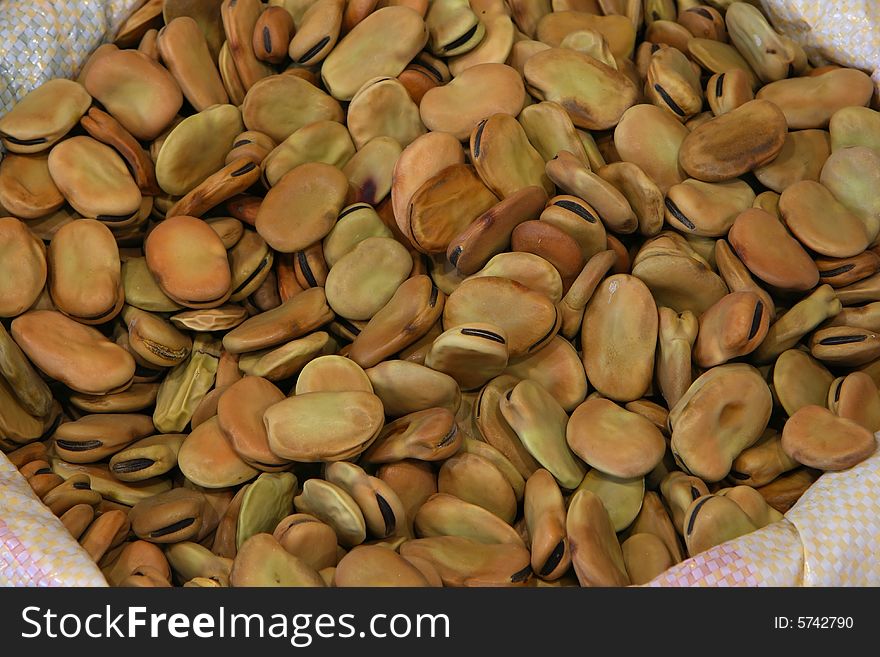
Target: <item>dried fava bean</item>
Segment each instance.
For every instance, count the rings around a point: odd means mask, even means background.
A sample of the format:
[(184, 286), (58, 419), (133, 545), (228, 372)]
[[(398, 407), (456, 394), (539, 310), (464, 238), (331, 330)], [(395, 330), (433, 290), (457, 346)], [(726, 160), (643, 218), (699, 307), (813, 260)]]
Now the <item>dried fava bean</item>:
[(323, 120), (342, 121), (343, 111), (338, 102), (315, 86), (300, 78), (292, 75), (272, 75), (259, 81), (248, 92), (241, 107), (242, 119), (249, 130), (254, 130), (264, 133), (279, 144), (299, 129), (313, 122)]
[(454, 56), (473, 50), (483, 39), (486, 32), (486, 28), (473, 11), (466, 0), (439, 0), (431, 4), (425, 17), (429, 35), (428, 46), (435, 55), (442, 56)]
[(161, 382), (157, 397), (153, 418), (156, 428), (163, 433), (181, 432), (191, 420), (196, 409), (215, 381), (220, 354), (220, 342), (209, 334), (200, 333), (193, 340), (192, 349), (187, 360), (173, 368)]
[(169, 71), (174, 77), (188, 102), (199, 112), (213, 105), (227, 103), (229, 99), (201, 28), (191, 16), (180, 16), (168, 22), (158, 35), (157, 42), (158, 52)]
[(818, 179), (841, 205), (857, 216), (864, 224), (869, 240), (874, 241), (880, 229), (880, 204), (874, 192), (880, 180), (880, 152), (871, 148), (856, 146), (833, 152), (825, 162)]
[[(621, 274), (609, 277), (600, 284), (587, 306), (581, 331), (584, 365), (589, 380), (602, 394), (619, 401), (631, 401), (642, 396), (650, 384), (653, 373), (654, 354), (657, 341), (658, 321), (657, 307), (647, 286), (635, 277)], [(618, 375), (622, 370), (629, 373), (625, 380)]]
[(419, 105), (426, 92), (431, 89), (449, 82), (452, 78), (448, 67), (444, 61), (431, 55), (426, 51), (421, 51), (396, 78), (404, 85), (413, 101)]
[(442, 536), (456, 536), (470, 539), (485, 544), (507, 544), (523, 546), (523, 540), (511, 526), (489, 511), (478, 505), (467, 502), (449, 494), (439, 493), (430, 497), (419, 509), (414, 518), (414, 529), (417, 536), (426, 538)]
[(81, 119), (80, 123), (90, 136), (116, 149), (125, 160), (139, 188), (144, 195), (152, 195), (157, 194), (161, 191), (156, 180), (154, 164), (147, 152), (135, 138), (112, 116), (96, 107), (92, 107), (86, 116)]
[(39, 218), (56, 211), (64, 205), (64, 198), (52, 179), (49, 171), (47, 154), (29, 155), (19, 155), (9, 152), (0, 163), (0, 205), (10, 214), (25, 219)]
[(154, 139), (168, 126), (182, 105), (183, 95), (177, 83), (169, 72), (146, 55), (132, 50), (117, 50), (108, 53), (92, 63), (87, 72), (83, 84), (88, 92), (137, 139), (147, 141)]
[(186, 118), (174, 127), (163, 141), (156, 160), (156, 176), (161, 189), (169, 194), (180, 196), (188, 193), (212, 174), (221, 169), (237, 135), (243, 131), (242, 115), (237, 107), (227, 104), (218, 104)]
[(588, 260), (598, 253), (605, 250), (607, 245), (606, 229), (597, 212), (590, 204), (577, 196), (565, 195), (559, 195), (550, 199), (540, 216), (541, 220), (559, 228), (574, 238), (581, 250), (583, 258)]
[(664, 194), (671, 186), (681, 182), (687, 177), (679, 163), (679, 149), (690, 131), (668, 112), (653, 105), (639, 104), (631, 107), (624, 112), (614, 130), (614, 145), (622, 161), (631, 162), (639, 166), (653, 180)]
[(466, 141), (480, 121), (494, 114), (501, 113), (516, 116), (522, 109), (526, 94), (522, 78), (516, 70), (504, 64), (485, 63), (468, 68), (446, 85), (432, 89), (425, 93), (419, 106), (422, 122), (431, 131), (448, 132), (461, 141)]
[(880, 151), (880, 113), (867, 107), (851, 107), (840, 108), (830, 117), (829, 126), (831, 147), (832, 153), (853, 146), (861, 146)]
[[(256, 225), (257, 231), (273, 249), (286, 253), (300, 251), (326, 236), (332, 228), (344, 204), (349, 184), (343, 173), (331, 165), (314, 162), (300, 165), (283, 176), (267, 194), (257, 214)], [(297, 213), (291, 218), (290, 207), (298, 207)]]
[(104, 224), (92, 219), (82, 219), (64, 226), (55, 234), (48, 248), (49, 286), (53, 301), (59, 310), (85, 324), (98, 324), (110, 320), (121, 310), (123, 298), (118, 247), (112, 233)]
[(740, 179), (717, 183), (704, 182), (693, 178), (689, 178), (670, 187), (664, 201), (666, 222), (683, 233), (713, 237), (722, 237), (726, 235), (738, 215), (751, 207), (756, 195), (747, 184)]
[(664, 213), (664, 196), (655, 182), (636, 164), (629, 162), (614, 162), (599, 169), (597, 173), (603, 179), (610, 183), (622, 193), (632, 208), (638, 220), (638, 230), (641, 235), (648, 237), (658, 234), (663, 227)]
[(322, 242), (325, 263), (331, 268), (341, 259), (353, 250), (360, 242), (372, 237), (392, 238), (393, 234), (370, 205), (366, 203), (357, 203), (344, 208), (340, 213), (334, 226)]
[(718, 182), (734, 178), (769, 162), (778, 155), (784, 145), (787, 129), (784, 116), (779, 108), (769, 101), (757, 99), (744, 104), (732, 111), (712, 119), (695, 129), (686, 136), (679, 151), (679, 163), (690, 176), (708, 182)]
[(563, 283), (561, 277), (555, 267), (543, 258), (532, 253), (518, 252), (504, 252), (495, 256), (480, 270), (468, 278), (497, 277), (515, 281), (534, 291), (547, 296), (552, 302), (557, 303), (561, 300), (563, 293)]
[(333, 528), (329, 525), (308, 514), (296, 513), (287, 516), (278, 523), (273, 532), (273, 536), (279, 541), (286, 551), (302, 560), (316, 570), (335, 566), (337, 562), (337, 538)]
[(676, 530), (673, 525), (672, 521), (657, 492), (648, 489), (644, 496), (642, 506), (638, 515), (630, 527), (628, 532), (630, 536), (641, 533), (647, 533), (659, 537), (667, 549), (674, 563), (678, 563), (684, 559)]
[(738, 215), (729, 232), (728, 239), (731, 245), (750, 272), (763, 281), (776, 288), (787, 291), (804, 291), (812, 289), (818, 282), (819, 275), (816, 266), (799, 242), (791, 236), (780, 221), (766, 211), (759, 209), (748, 209)]
[(544, 161), (531, 144), (518, 121), (508, 114), (494, 114), (480, 122), (474, 129), (470, 137), (470, 152), (471, 160), (484, 183), (500, 198), (506, 198), (524, 188), (531, 186), (541, 186), (549, 195), (554, 191), (554, 187), (544, 172)]
[(586, 397), (588, 386), (583, 364), (578, 354), (568, 341), (556, 336), (546, 346), (530, 355), (509, 364), (505, 372), (522, 379), (530, 379), (540, 384), (556, 399), (566, 412), (574, 410)]
[(460, 274), (474, 274), (492, 258), (509, 245), (511, 235), (516, 226), (538, 214), (547, 199), (546, 193), (541, 187), (529, 186), (515, 192), (482, 214), (451, 241), (446, 251), (450, 262)]
[(499, 198), (479, 179), (473, 166), (462, 164), (454, 164), (442, 170), (427, 180), (414, 192), (408, 205), (405, 234), (409, 237), (413, 247), (424, 253), (441, 253), (447, 250), (452, 240), (476, 220), (479, 216), (497, 203)]
[(852, 367), (866, 364), (880, 357), (880, 336), (876, 332), (864, 329), (855, 329), (844, 326), (836, 326), (817, 330), (813, 335), (809, 343), (812, 355), (818, 359), (833, 365), (843, 365)]
[(134, 534), (139, 538), (154, 543), (174, 543), (191, 539), (198, 540), (209, 534), (219, 520), (208, 503), (205, 494), (185, 488), (176, 488), (153, 496), (137, 503), (130, 512), (131, 527)]
[(594, 468), (587, 473), (577, 490), (588, 490), (597, 495), (608, 513), (613, 527), (616, 532), (623, 531), (633, 522), (641, 507), (645, 489), (644, 477), (622, 478), (604, 473)]
[(422, 49), (428, 41), (428, 30), (422, 17), (408, 6), (389, 6), (378, 9), (352, 28), (325, 59), (321, 68), (322, 80), (333, 97), (343, 101), (350, 100), (366, 81), (379, 76), (395, 77), (403, 71), (405, 67)]
[(377, 538), (398, 537), (409, 537), (405, 509), (393, 488), (380, 479), (368, 475), (362, 468), (349, 462), (337, 461), (326, 466), (324, 474), (327, 481), (339, 487), (350, 495), (360, 508), (369, 533)]
[(703, 104), (699, 78), (685, 55), (678, 48), (662, 48), (652, 55), (647, 72), (646, 87), (646, 95), (653, 104), (669, 110), (682, 121), (700, 112)]
[(584, 54), (588, 55), (601, 62), (615, 69), (621, 69), (610, 48), (607, 41), (601, 33), (594, 29), (585, 28), (568, 34), (560, 42), (559, 47), (575, 50)]
[(436, 338), (426, 356), (425, 361), (426, 366), (449, 375), (458, 383), (462, 390), (471, 390), (480, 387), (490, 379), (500, 374), (507, 367), (508, 358), (507, 337), (503, 328), (487, 323), (467, 323), (448, 330)]
[[(338, 0), (320, 0), (311, 4), (296, 23), (296, 30), (289, 42), (288, 54), (294, 63), (309, 66), (316, 65), (323, 61), (336, 45), (341, 31), (345, 3)], [(268, 46), (263, 41), (261, 48), (268, 50)], [(264, 31), (263, 40), (271, 38)], [(258, 42), (256, 31), (254, 40), (255, 46)]]
[(553, 158), (562, 150), (568, 151), (586, 163), (588, 163), (587, 155), (572, 121), (565, 109), (558, 102), (544, 101), (525, 107), (517, 118), (533, 146), (541, 155), (545, 162)]
[(848, 419), (836, 416), (830, 411), (820, 406), (805, 406), (788, 419), (782, 432), (782, 446), (786, 453), (800, 463), (826, 471), (833, 471), (846, 469), (862, 461), (873, 453), (877, 446), (875, 437), (869, 430)]
[(685, 393), (693, 381), (691, 364), (693, 347), (698, 335), (698, 319), (690, 310), (679, 313), (667, 307), (658, 308), (659, 317), (658, 328), (658, 358), (655, 366), (661, 393), (671, 409)]
[(737, 357), (750, 353), (758, 347), (766, 336), (769, 326), (769, 315), (762, 300), (754, 292), (732, 292), (721, 299), (700, 317), (700, 326), (693, 352), (694, 361), (699, 367), (710, 368)]
[(566, 442), (565, 432), (568, 419), (564, 411), (552, 397), (539, 384), (526, 380), (515, 385), (500, 401), (500, 409), (502, 414), (528, 451), (541, 465), (553, 474), (561, 486), (571, 491), (581, 482), (585, 472), (583, 465), (575, 458)]
[(532, 253), (541, 257), (552, 264), (557, 270), (562, 278), (565, 291), (583, 269), (584, 261), (581, 249), (576, 240), (563, 230), (545, 221), (531, 220), (520, 223), (514, 230), (511, 236), (511, 248), (516, 252)]
[[(837, 110), (850, 106), (864, 106), (868, 104), (874, 91), (869, 75), (855, 69), (840, 68), (816, 77), (794, 77), (790, 79), (780, 80), (767, 85), (757, 92), (756, 98), (772, 102), (782, 111), (791, 130), (827, 127), (831, 117)], [(809, 98), (810, 102), (804, 102), (804, 98)]]
[(354, 197), (355, 201), (376, 205), (386, 199), (391, 190), (393, 170), (402, 151), (401, 145), (395, 138), (388, 136), (378, 136), (371, 139), (343, 166), (342, 171), (348, 177), (350, 185), (355, 189)]
[(76, 474), (69, 477), (63, 482), (54, 487), (42, 496), (43, 503), (55, 516), (60, 516), (73, 507), (79, 504), (87, 504), (93, 507), (100, 503), (102, 498), (100, 493), (91, 489), (88, 475)]
[(548, 298), (541, 293), (535, 292), (512, 280), (490, 276), (471, 278), (461, 284), (450, 296), (446, 304), (443, 315), (444, 326), (447, 330), (470, 322), (488, 322), (506, 331), (510, 358), (520, 356), (537, 351), (554, 337), (559, 328), (559, 313)]
[(788, 349), (777, 356), (772, 372), (774, 395), (789, 417), (803, 406), (824, 404), (829, 393), (834, 377), (822, 364), (805, 351), (798, 349)]
[(719, 481), (727, 475), (733, 461), (743, 450), (756, 442), (766, 427), (772, 410), (772, 395), (762, 376), (754, 367), (743, 363), (718, 365), (697, 378), (685, 394), (669, 412), (669, 425), (672, 431), (671, 449), (677, 460), (690, 472), (708, 482)]
[(92, 99), (82, 85), (74, 81), (58, 78), (48, 81), (29, 92), (0, 120), (0, 140), (5, 148), (11, 153), (35, 153), (49, 149), (72, 129), (91, 105)]
[(63, 383), (74, 390), (85, 393), (104, 394), (123, 390), (131, 384), (135, 369), (134, 359), (123, 349), (106, 338), (97, 330), (80, 324), (56, 311), (34, 310), (19, 316), (11, 323), (11, 334), (20, 348), (37, 367), (51, 377)]
[(238, 135), (233, 142), (232, 148), (226, 156), (224, 161), (227, 165), (236, 160), (243, 157), (254, 162), (257, 166), (261, 165), (263, 161), (267, 156), (277, 145), (269, 136), (257, 131), (246, 130)]
[(782, 514), (768, 505), (763, 496), (752, 487), (747, 485), (740, 485), (718, 490), (716, 494), (733, 500), (745, 512), (758, 529), (782, 519)]
[(237, 551), (253, 535), (274, 531), (279, 523), (286, 517), (293, 505), (293, 500), (298, 484), (296, 476), (288, 472), (282, 473), (263, 473), (253, 482), (247, 486), (242, 498), (237, 520), (235, 542)]
[(17, 399), (23, 409), (29, 415), (44, 418), (54, 416), (53, 409), (55, 403), (50, 390), (46, 384), (30, 363), (4, 326), (0, 323), (0, 377)]
[[(862, 252), (869, 244), (871, 238), (867, 233), (864, 223), (854, 214), (837, 201), (829, 190), (819, 183), (809, 180), (804, 180), (787, 187), (780, 197), (779, 208), (786, 226), (804, 246), (820, 254), (832, 257), (850, 257)], [(833, 222), (829, 220), (830, 216), (834, 218)]]
[(428, 276), (416, 274), (403, 283), (384, 307), (372, 317), (368, 324), (357, 334), (352, 344), (348, 356), (364, 369), (374, 366), (391, 355), (411, 345), (426, 335), (440, 318), (445, 307), (446, 297), (432, 282)]
[(646, 584), (676, 563), (662, 539), (654, 534), (646, 533), (635, 533), (621, 543), (621, 548), (626, 568), (634, 585)]
[(447, 133), (432, 131), (417, 138), (403, 150), (394, 166), (392, 177), (391, 197), (394, 217), (398, 227), (406, 237), (411, 239), (408, 210), (410, 201), (413, 195), (422, 185), (441, 171), (455, 164), (464, 164), (465, 155), (458, 138)]
[(758, 8), (743, 2), (731, 3), (725, 15), (726, 26), (731, 42), (764, 83), (788, 77), (795, 57), (794, 49), (784, 37), (775, 31)]
[(706, 495), (693, 501), (686, 514), (684, 522), (684, 536), (689, 555), (693, 556), (720, 544), (756, 530), (758, 528), (736, 502), (724, 495)]
[(831, 286), (821, 285), (808, 296), (794, 305), (771, 326), (764, 340), (751, 356), (756, 363), (766, 363), (772, 361), (777, 355), (797, 344), (801, 338), (823, 322), (839, 313), (841, 309), (841, 303)]
[(270, 450), (279, 457), (297, 461), (312, 462), (343, 460), (360, 454), (377, 438), (384, 422), (382, 404), (378, 397), (370, 393), (358, 391), (345, 392), (317, 392), (298, 395), (279, 402), (266, 409), (264, 416)]
[(863, 372), (853, 372), (840, 378), (833, 383), (828, 392), (827, 407), (838, 416), (852, 420), (874, 433), (880, 428), (880, 399), (875, 382), (869, 375)]
[(608, 129), (616, 126), (625, 111), (638, 102), (638, 92), (632, 81), (620, 72), (588, 56), (573, 50), (552, 48), (537, 53), (528, 59), (524, 68), (524, 77), (532, 92), (541, 99), (557, 102), (565, 108), (575, 126), (592, 130)]
[(530, 546), (532, 569), (542, 579), (552, 580), (557, 579), (567, 570), (571, 562), (571, 553), (568, 536), (566, 532), (566, 511), (562, 494), (555, 480), (549, 472), (539, 468), (526, 482), (524, 502), (524, 515), (530, 539)]
[(571, 497), (566, 518), (566, 530), (571, 552), (571, 560), (581, 586), (624, 586), (630, 584), (622, 552), (608, 514), (598, 496), (589, 490), (579, 490)]
[(118, 509), (114, 509), (103, 513), (92, 523), (79, 539), (81, 545), (95, 562), (99, 563), (104, 555), (110, 549), (122, 543), (129, 533), (130, 529), (130, 523), (128, 519), (128, 513)]
[(86, 136), (75, 136), (60, 143), (50, 151), (48, 161), (49, 171), (55, 184), (70, 205), (83, 216), (96, 218), (109, 223), (124, 222), (131, 220), (140, 207), (142, 199), (140, 191), (131, 176), (122, 158), (110, 147)]
[(296, 394), (302, 394), (310, 392), (333, 392), (358, 391), (373, 392), (373, 388), (369, 378), (362, 368), (352, 361), (342, 356), (336, 355), (323, 355), (311, 361), (303, 368), (298, 377), (295, 390)]
[(324, 586), (324, 582), (319, 573), (303, 561), (287, 551), (272, 535), (265, 533), (258, 533), (249, 538), (241, 547), (235, 557), (229, 576), (229, 581), (232, 586), (245, 587), (310, 587), (319, 588)]
[(129, 482), (140, 481), (165, 474), (177, 465), (177, 456), (181, 445), (186, 436), (182, 434), (159, 434), (142, 439), (130, 444), (112, 456), (109, 462), (110, 472), (119, 480)]
[(828, 133), (823, 130), (799, 130), (788, 133), (782, 149), (779, 154), (772, 162), (756, 168), (754, 172), (756, 177), (762, 184), (776, 192), (782, 193), (789, 187), (803, 180), (818, 181), (824, 165), (831, 152)]
[(788, 472), (800, 467), (799, 463), (786, 454), (781, 444), (781, 435), (773, 430), (768, 430), (756, 444), (743, 451), (734, 461), (729, 475), (729, 479), (739, 484), (761, 488)]
[(319, 331), (298, 339), (293, 340), (281, 346), (259, 351), (242, 354), (239, 360), (239, 369), (245, 374), (264, 377), (271, 381), (281, 381), (294, 376), (309, 362), (318, 356), (333, 352), (339, 345), (327, 332)]
[(258, 60), (253, 48), (253, 38), (254, 30), (263, 9), (262, 3), (257, 0), (224, 0), (220, 7), (220, 14), (230, 57), (240, 79), (244, 90), (249, 90), (260, 80), (272, 74), (272, 68)]
[(877, 331), (879, 327), (877, 314), (880, 310), (880, 303), (875, 302), (852, 308), (844, 308), (830, 319), (825, 325), (828, 326), (851, 326), (855, 328), (864, 328)]
[(335, 586), (340, 587), (425, 587), (429, 585), (424, 575), (413, 565), (394, 551), (377, 545), (362, 545), (347, 553), (339, 562), (334, 577)]
[(43, 290), (47, 276), (46, 250), (41, 241), (18, 219), (12, 217), (0, 218), (0, 317), (14, 317), (20, 315), (33, 305)]
[(384, 136), (391, 137), (404, 147), (426, 132), (417, 107), (402, 84), (394, 78), (376, 78), (365, 83), (358, 91), (349, 103), (346, 124), (356, 147), (360, 149), (373, 138)]
[(462, 452), (446, 460), (441, 467), (438, 476), (438, 491), (452, 495), (467, 502), (481, 506), (494, 514), (508, 524), (512, 524), (517, 516), (517, 499), (509, 480), (491, 461), (475, 453)]
[(735, 68), (721, 73), (717, 73), (710, 78), (706, 84), (706, 98), (713, 113), (717, 116), (731, 111), (755, 98), (752, 88), (752, 81), (745, 70)]
[(559, 47), (566, 36), (570, 33), (585, 29), (591, 29), (600, 33), (606, 40), (613, 55), (621, 60), (632, 55), (635, 38), (635, 30), (630, 20), (623, 16), (614, 14), (602, 16), (597, 13), (594, 15), (587, 7), (579, 6), (578, 11), (556, 10), (546, 14), (537, 22), (536, 39), (553, 47)]
[(580, 404), (573, 412), (566, 428), (566, 439), (572, 450), (589, 465), (606, 474), (624, 478), (641, 477), (650, 472), (661, 460), (666, 449), (666, 443), (660, 431), (648, 420), (637, 414), (623, 409), (608, 399), (594, 398)]
[(289, 299), (276, 308), (251, 317), (223, 337), (223, 345), (226, 350), (236, 354), (253, 351), (282, 344), (287, 341), (304, 335), (333, 319), (332, 313), (327, 305), (323, 287), (303, 292)]
[(216, 555), (207, 548), (197, 543), (189, 541), (180, 541), (166, 546), (164, 552), (171, 570), (179, 581), (189, 581), (197, 577), (201, 577), (213, 581), (219, 585), (224, 586), (229, 586), (229, 576), (233, 563), (232, 559)]
[(247, 310), (241, 306), (233, 305), (223, 305), (216, 308), (194, 310), (177, 313), (169, 318), (172, 324), (182, 329), (199, 332), (233, 329), (248, 318)]
[(388, 302), (400, 285), (410, 274), (412, 267), (412, 259), (409, 253), (399, 242), (387, 237), (369, 237), (359, 243), (348, 253), (337, 261), (328, 274), (325, 286), (328, 305), (339, 315), (350, 320), (368, 320)]
[(215, 416), (199, 425), (187, 436), (178, 453), (178, 466), (187, 479), (200, 486), (207, 488), (223, 488), (240, 484), (257, 476), (258, 472), (239, 457), (231, 448), (223, 433)]
[(484, 586), (523, 586), (532, 574), (529, 551), (521, 545), (501, 543), (486, 544), (460, 536), (436, 536), (407, 541), (400, 547), (400, 554), (406, 559), (423, 559), (432, 565), (439, 575), (444, 586), (457, 587)]
[(325, 522), (333, 528), (341, 545), (345, 547), (353, 547), (363, 542), (366, 536), (366, 526), (364, 517), (358, 505), (347, 492), (337, 485), (325, 480), (313, 478), (308, 480), (303, 484), (302, 493), (293, 500), (297, 512), (310, 514)]
[(455, 420), (455, 415), (447, 409), (437, 407), (411, 413), (385, 425), (371, 446), (364, 452), (363, 459), (364, 463), (388, 463), (408, 458), (426, 461), (439, 461), (447, 458), (459, 450), (462, 438)]
[(435, 407), (445, 408), (453, 413), (457, 412), (461, 398), (459, 386), (452, 377), (420, 364), (402, 360), (387, 360), (365, 371), (374, 392), (382, 400), (385, 414), (391, 417), (398, 417)]
[(96, 462), (114, 454), (138, 439), (146, 437), (155, 431), (150, 416), (133, 414), (97, 414), (84, 416), (73, 422), (67, 422), (59, 426), (53, 435), (53, 443), (56, 453), (70, 463), (89, 463)]
[(228, 299), (231, 292), (231, 276), (225, 248), (216, 233), (202, 219), (181, 215), (166, 220), (150, 233), (144, 245), (148, 267), (165, 293), (180, 304), (194, 308), (208, 308), (220, 306)]
[(283, 393), (269, 381), (259, 377), (245, 376), (225, 390), (220, 397), (217, 406), (217, 418), (221, 430), (233, 449), (243, 460), (259, 470), (270, 471), (287, 464), (287, 460), (274, 455), (269, 446), (266, 428), (263, 422), (263, 415), (270, 406), (285, 399)]

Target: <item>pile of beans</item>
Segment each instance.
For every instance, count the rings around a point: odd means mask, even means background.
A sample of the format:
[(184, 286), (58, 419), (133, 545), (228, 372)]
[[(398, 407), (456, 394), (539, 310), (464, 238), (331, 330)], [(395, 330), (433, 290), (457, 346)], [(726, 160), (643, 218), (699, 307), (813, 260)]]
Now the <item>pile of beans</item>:
[(214, 0), (147, 2), (124, 25), (115, 43), (98, 47), (75, 80), (54, 79), (34, 90), (0, 120), (0, 357), (0, 446), (38, 495), (98, 564), (110, 584), (128, 586), (426, 586), (643, 584), (683, 559), (777, 521), (822, 472), (850, 468), (874, 453), (880, 418), (880, 113), (869, 108), (875, 88), (866, 73), (836, 66), (812, 67), (796, 42), (774, 31), (755, 3), (679, 0)]

